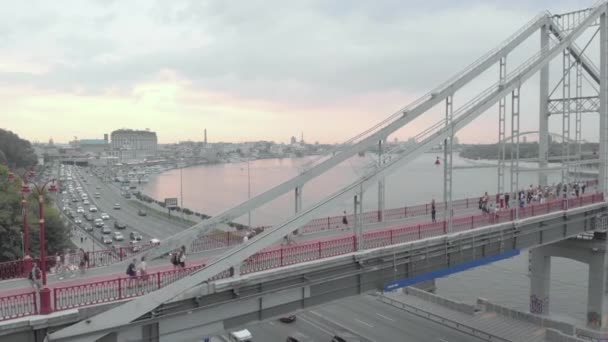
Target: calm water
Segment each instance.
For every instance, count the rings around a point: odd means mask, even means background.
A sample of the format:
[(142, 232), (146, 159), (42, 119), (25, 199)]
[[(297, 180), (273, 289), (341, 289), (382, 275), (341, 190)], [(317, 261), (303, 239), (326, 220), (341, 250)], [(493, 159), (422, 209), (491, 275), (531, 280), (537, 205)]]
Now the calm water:
[[(496, 302), (523, 310), (528, 309), (529, 281), (527, 273), (527, 251), (520, 256), (438, 280), (438, 293), (472, 303), (477, 297), (484, 297)], [(183, 203), (185, 207), (211, 215), (215, 215), (247, 199), (248, 195), (248, 166), (246, 162), (192, 167), (182, 170)], [(434, 166), (435, 154), (425, 154), (387, 178), (386, 193), (387, 208), (430, 202), (434, 198), (438, 200), (442, 198), (443, 180), (443, 166)], [(554, 258), (552, 265), (551, 294), (551, 314), (564, 318), (584, 320), (586, 307), (587, 265), (566, 259)], [(304, 208), (320, 200), (363, 175), (367, 165), (374, 163), (372, 155), (364, 157), (357, 157), (343, 163), (328, 173), (306, 184), (303, 190), (303, 204)], [(258, 194), (298, 174), (306, 163), (316, 157), (306, 158), (257, 160), (249, 163), (249, 172), (251, 196)], [(453, 198), (473, 197), (480, 196), (485, 191), (495, 194), (497, 187), (497, 172), (495, 168), (454, 170)], [(294, 194), (291, 192), (252, 212), (252, 225), (267, 225), (285, 220), (294, 209)], [(180, 198), (180, 170), (173, 170), (152, 177), (143, 192), (157, 199), (172, 197)], [(371, 187), (364, 193), (364, 206), (368, 211), (377, 208), (377, 187)], [(537, 183), (536, 174), (521, 172), (519, 185), (524, 186)], [(345, 210), (352, 213), (352, 199), (347, 199), (334, 207), (336, 215)], [(470, 165), (467, 160), (455, 157), (454, 166)], [(550, 173), (549, 182), (559, 182), (559, 173)], [(246, 224), (246, 215), (236, 220)], [(507, 173), (507, 188), (510, 181)]]

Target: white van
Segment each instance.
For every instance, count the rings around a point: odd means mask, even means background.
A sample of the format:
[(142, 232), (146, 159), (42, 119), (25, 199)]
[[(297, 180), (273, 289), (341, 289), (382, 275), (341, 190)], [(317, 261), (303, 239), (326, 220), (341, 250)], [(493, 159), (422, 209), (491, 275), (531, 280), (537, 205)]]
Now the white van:
[(229, 340), (232, 342), (252, 342), (252, 336), (250, 332), (246, 329), (243, 329), (243, 330), (231, 332), (229, 335)]

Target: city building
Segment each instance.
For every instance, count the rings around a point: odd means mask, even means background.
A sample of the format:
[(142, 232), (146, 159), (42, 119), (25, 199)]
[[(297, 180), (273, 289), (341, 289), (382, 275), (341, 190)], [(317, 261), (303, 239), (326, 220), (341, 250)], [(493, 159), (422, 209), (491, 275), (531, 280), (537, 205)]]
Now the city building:
[(138, 159), (142, 160), (147, 158), (156, 157), (158, 145), (156, 133), (148, 130), (119, 129), (111, 133), (111, 146), (113, 151), (112, 155), (116, 156), (122, 161), (126, 161)]

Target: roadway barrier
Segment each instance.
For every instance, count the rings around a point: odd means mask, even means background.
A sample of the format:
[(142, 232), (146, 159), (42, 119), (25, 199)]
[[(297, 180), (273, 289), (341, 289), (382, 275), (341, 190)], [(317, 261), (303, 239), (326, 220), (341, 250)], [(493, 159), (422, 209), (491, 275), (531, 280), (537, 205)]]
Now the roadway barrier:
[[(153, 273), (133, 278), (125, 277), (79, 285), (53, 288), (53, 310), (55, 311), (120, 300), (138, 296), (151, 292), (186, 276), (204, 265), (198, 265), (180, 269)], [(240, 269), (241, 275), (330, 257), (355, 252), (357, 248), (357, 240), (354, 234), (325, 240), (270, 248), (259, 252), (243, 261)], [(412, 224), (364, 233), (362, 245), (365, 250), (442, 235), (446, 233), (447, 224), (443, 221), (422, 224)], [(530, 205), (519, 210), (520, 218), (536, 216), (604, 201), (604, 194), (598, 193), (567, 200), (562, 199)], [(35, 294), (0, 297), (0, 320), (37, 314)], [(515, 216), (515, 208), (501, 210), (498, 215), (484, 214), (453, 218), (453, 231), (463, 231), (498, 223), (511, 221)], [(209, 280), (215, 280), (231, 276), (232, 270), (225, 270)]]

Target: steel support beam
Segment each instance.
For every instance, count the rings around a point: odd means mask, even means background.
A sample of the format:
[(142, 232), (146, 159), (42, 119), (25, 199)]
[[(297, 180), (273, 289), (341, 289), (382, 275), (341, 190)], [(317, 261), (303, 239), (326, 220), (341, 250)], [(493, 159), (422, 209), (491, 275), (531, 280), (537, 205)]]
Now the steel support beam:
[[(498, 139), (499, 143), (498, 160), (498, 166), (497, 170), (498, 174), (498, 187), (497, 194), (503, 194), (505, 191), (505, 168), (506, 146), (506, 98), (504, 97), (499, 100), (499, 122)], [(506, 80), (506, 61), (507, 55), (499, 61), (499, 81), (502, 85)]]
[[(381, 177), (378, 182), (378, 210), (377, 208), (378, 216), (378, 222), (384, 222), (385, 198), (385, 185), (386, 177)], [(386, 139), (378, 141), (378, 167), (382, 167), (384, 155), (383, 157), (383, 146), (386, 142)]]
[(599, 134), (600, 138), (600, 144), (599, 148), (600, 152), (599, 177), (599, 191), (607, 192), (608, 188), (608, 16), (604, 13), (600, 18), (600, 95), (600, 108), (599, 112), (600, 120), (600, 130)]
[(363, 188), (361, 185), (359, 193), (354, 196), (354, 216), (355, 246), (357, 251), (362, 250), (363, 248), (363, 222), (362, 218), (363, 212)]
[(571, 67), (571, 61), (569, 48), (568, 49), (563, 50), (563, 68), (562, 91), (562, 97), (564, 104), (562, 114), (562, 134), (563, 138), (562, 145), (562, 154), (563, 158), (562, 162), (561, 183), (566, 186), (567, 190), (565, 194), (568, 198), (570, 191), (569, 179), (570, 131), (570, 103), (569, 103), (571, 95), (570, 87), (571, 79), (570, 73)]
[[(580, 106), (575, 106), (575, 133), (576, 153), (578, 161), (580, 161), (582, 157), (582, 125), (581, 127), (582, 119), (582, 114)], [(579, 98), (582, 96), (582, 67), (580, 63), (576, 63), (576, 77), (575, 81), (576, 85), (576, 97)], [(578, 163), (574, 165), (574, 171), (575, 177), (578, 181), (578, 173), (580, 168)]]
[(518, 219), (519, 207), (519, 145), (520, 137), (519, 133), (520, 127), (520, 87), (518, 86), (512, 90), (511, 99), (511, 135), (513, 138), (511, 146), (511, 184), (510, 188), (511, 198), (515, 200), (516, 205), (515, 213), (516, 219)]
[[(549, 62), (540, 69), (540, 97), (539, 120), (539, 128), (538, 132), (539, 138), (539, 149), (538, 153), (539, 159), (538, 168), (546, 168), (548, 163), (549, 139), (549, 131), (548, 124), (549, 116), (548, 111), (549, 89)], [(548, 25), (543, 25), (540, 29), (541, 50), (549, 49), (549, 36)], [(543, 173), (538, 173), (538, 184), (542, 186), (547, 186), (547, 175)]]
[(453, 161), (453, 140), (454, 136), (453, 123), (453, 94), (447, 97), (445, 103), (445, 120), (446, 128), (449, 132), (444, 140), (444, 209), (444, 218), (447, 223), (447, 232), (451, 232), (452, 228), (452, 224), (453, 212), (452, 207)]

